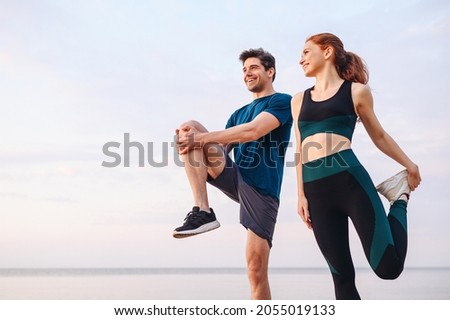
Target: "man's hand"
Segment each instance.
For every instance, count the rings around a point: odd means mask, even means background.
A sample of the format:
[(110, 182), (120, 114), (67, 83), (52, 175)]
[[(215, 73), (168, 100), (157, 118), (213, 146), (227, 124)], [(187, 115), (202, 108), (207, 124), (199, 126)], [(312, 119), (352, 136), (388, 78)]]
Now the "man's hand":
[(178, 149), (178, 153), (181, 155), (186, 154), (191, 150), (197, 148), (202, 148), (202, 138), (205, 134), (198, 131), (193, 127), (185, 126), (176, 130), (176, 141)]

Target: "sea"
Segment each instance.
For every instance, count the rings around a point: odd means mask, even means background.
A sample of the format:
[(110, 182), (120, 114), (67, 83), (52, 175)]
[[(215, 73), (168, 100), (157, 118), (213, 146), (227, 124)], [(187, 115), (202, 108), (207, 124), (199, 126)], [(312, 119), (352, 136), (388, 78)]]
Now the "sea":
[[(0, 300), (246, 300), (250, 298), (248, 281), (245, 268), (111, 268), (15, 269), (0, 269)], [(371, 269), (356, 269), (356, 283), (362, 299), (367, 300), (450, 300), (450, 268), (407, 268), (397, 280), (380, 280)], [(272, 297), (275, 300), (334, 300), (334, 293), (331, 275), (327, 269), (319, 268), (271, 268), (269, 274)]]

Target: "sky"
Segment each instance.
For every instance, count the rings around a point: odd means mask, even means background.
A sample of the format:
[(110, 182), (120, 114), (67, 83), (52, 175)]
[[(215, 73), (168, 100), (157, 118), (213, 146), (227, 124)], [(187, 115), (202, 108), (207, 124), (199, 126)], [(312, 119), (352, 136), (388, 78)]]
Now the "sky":
[[(238, 205), (213, 188), (208, 188), (210, 201), (222, 226), (213, 232), (181, 240), (172, 238), (172, 230), (180, 225), (193, 204), (189, 186), (172, 145), (174, 130), (183, 121), (197, 119), (210, 130), (223, 130), (230, 113), (253, 100), (243, 82), (239, 55), (244, 49), (263, 47), (277, 58), (275, 89), (292, 95), (313, 85), (313, 79), (304, 77), (298, 62), (306, 38), (314, 33), (331, 32), (342, 38), (346, 50), (359, 54), (368, 65), (377, 116), (385, 129), (420, 168), (423, 182), (411, 196), (408, 215), (409, 249), (406, 267), (450, 267), (450, 209), (449, 185), (450, 132), (449, 128), (450, 72), (447, 58), (450, 52), (450, 3), (444, 0), (356, 1), (302, 1), (298, 0), (260, 1), (238, 0), (224, 1), (182, 0), (154, 1), (84, 1), (51, 0), (18, 2), (0, 0), (0, 268), (131, 267), (244, 267), (246, 231), (239, 223)], [(270, 261), (270, 267), (327, 267), (313, 236), (297, 215), (295, 169), (292, 165), (294, 141), (288, 151), (279, 212)], [(403, 169), (373, 145), (363, 126), (359, 124), (354, 135), (353, 148), (376, 184)], [(350, 242), (356, 267), (368, 267), (359, 241), (352, 228)], [(105, 145), (117, 145), (112, 150), (120, 156), (120, 163), (113, 167), (103, 165), (115, 160), (104, 152)], [(125, 150), (126, 139), (142, 146), (142, 152), (136, 147)]]

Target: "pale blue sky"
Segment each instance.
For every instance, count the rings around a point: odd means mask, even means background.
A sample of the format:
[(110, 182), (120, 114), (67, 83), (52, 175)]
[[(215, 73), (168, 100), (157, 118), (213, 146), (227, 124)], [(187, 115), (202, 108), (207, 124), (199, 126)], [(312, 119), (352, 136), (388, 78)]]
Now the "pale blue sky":
[[(210, 188), (210, 200), (223, 227), (211, 233), (183, 240), (172, 239), (171, 231), (181, 223), (192, 206), (190, 191), (182, 169), (175, 165), (171, 147), (167, 152), (168, 165), (164, 167), (138, 166), (136, 150), (132, 150), (131, 167), (104, 168), (101, 161), (112, 161), (102, 153), (102, 146), (111, 140), (123, 144), (124, 133), (143, 144), (153, 141), (155, 161), (163, 160), (163, 144), (172, 142), (174, 129), (184, 120), (196, 119), (212, 130), (222, 129), (231, 112), (252, 100), (242, 81), (239, 54), (244, 49), (262, 47), (274, 54), (277, 60), (277, 76), (275, 87), (278, 91), (293, 94), (312, 85), (312, 80), (304, 77), (297, 62), (305, 39), (313, 33), (332, 32), (339, 36), (347, 49), (360, 55), (368, 64), (377, 115), (385, 128), (421, 168), (424, 183), (412, 196), (409, 213), (410, 242), (407, 266), (450, 266), (449, 163), (450, 152), (449, 69), (447, 59), (450, 53), (450, 4), (446, 1), (303, 1), (295, 0), (263, 1), (0, 1), (0, 227), (0, 267), (244, 267), (245, 230), (238, 222), (238, 206), (215, 189)], [(276, 267), (326, 266), (311, 233), (297, 217), (295, 169), (289, 166), (286, 170), (270, 265)], [(376, 183), (402, 169), (373, 146), (360, 124), (354, 138), (354, 149)], [(357, 266), (367, 266), (358, 239), (352, 231), (352, 246)], [(288, 161), (293, 159), (291, 147), (288, 153)]]

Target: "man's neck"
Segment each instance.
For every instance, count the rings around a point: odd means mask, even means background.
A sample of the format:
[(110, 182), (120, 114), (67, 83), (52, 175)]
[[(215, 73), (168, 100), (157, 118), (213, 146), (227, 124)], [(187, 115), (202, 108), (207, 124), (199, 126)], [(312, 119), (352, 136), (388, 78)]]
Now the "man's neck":
[(256, 99), (271, 95), (275, 93), (277, 93), (276, 92), (273, 87), (271, 87), (264, 90), (257, 92), (253, 92), (253, 99)]

